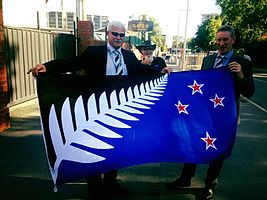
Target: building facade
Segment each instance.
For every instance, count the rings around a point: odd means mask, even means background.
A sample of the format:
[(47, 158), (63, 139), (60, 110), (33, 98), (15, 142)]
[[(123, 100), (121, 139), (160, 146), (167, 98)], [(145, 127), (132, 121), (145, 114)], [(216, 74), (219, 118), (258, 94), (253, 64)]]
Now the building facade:
[[(62, 23), (64, 23), (64, 18), (62, 21), (62, 12), (58, 12), (54, 11), (52, 12), (48, 12), (47, 15), (47, 27), (52, 28), (65, 28), (63, 27), (62, 27)], [(108, 23), (109, 23), (108, 18), (107, 16), (93, 15), (87, 15), (87, 19), (88, 21), (92, 21), (94, 26), (94, 30), (98, 30), (107, 27)], [(69, 29), (73, 29), (74, 26), (73, 23), (75, 20), (75, 13), (73, 12), (66, 12), (65, 19), (66, 28)]]

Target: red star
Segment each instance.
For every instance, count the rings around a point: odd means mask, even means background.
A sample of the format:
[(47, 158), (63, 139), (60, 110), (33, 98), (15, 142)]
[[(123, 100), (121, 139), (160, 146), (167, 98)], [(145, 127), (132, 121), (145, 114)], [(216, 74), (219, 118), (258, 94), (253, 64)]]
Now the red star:
[(223, 101), (225, 97), (219, 98), (217, 94), (216, 94), (214, 99), (210, 99), (210, 102), (211, 100), (214, 104), (214, 108), (218, 106), (219, 105), (223, 106), (225, 105), (221, 102)]
[(178, 106), (176, 103), (175, 105), (178, 109), (179, 114), (182, 113), (188, 114), (187, 110), (185, 109), (190, 105), (183, 105), (179, 100), (178, 102)]
[(198, 84), (194, 79), (194, 84), (192, 85), (188, 85), (189, 88), (192, 88), (192, 95), (193, 95), (197, 92), (201, 93), (202, 94), (203, 94), (201, 88), (204, 84)]
[(210, 137), (208, 132), (206, 130), (206, 138), (201, 138), (206, 144), (206, 150), (210, 147), (211, 147), (217, 150), (216, 145), (215, 147), (214, 142), (218, 139), (216, 138), (212, 138)]

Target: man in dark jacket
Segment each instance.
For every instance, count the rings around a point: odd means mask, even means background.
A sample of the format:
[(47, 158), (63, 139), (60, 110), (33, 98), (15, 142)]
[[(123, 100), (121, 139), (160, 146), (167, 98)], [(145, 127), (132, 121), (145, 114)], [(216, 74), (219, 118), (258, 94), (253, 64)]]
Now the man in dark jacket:
[(164, 59), (162, 58), (157, 56), (153, 56), (153, 53), (156, 48), (156, 45), (151, 42), (150, 40), (145, 40), (141, 45), (137, 46), (137, 48), (141, 54), (141, 62), (142, 64), (146, 64), (152, 66), (152, 67), (158, 69), (156, 70), (161, 70), (167, 66)]
[[(218, 29), (216, 36), (216, 41), (218, 52), (215, 54), (207, 56), (203, 59), (202, 70), (206, 70), (214, 68), (227, 67), (233, 75), (234, 83), (236, 108), (239, 113), (239, 108), (240, 94), (246, 97), (250, 97), (255, 93), (255, 88), (253, 78), (252, 67), (252, 63), (248, 60), (239, 55), (235, 54), (233, 47), (236, 40), (235, 31), (231, 26), (225, 25)], [(214, 189), (217, 184), (217, 177), (218, 177), (222, 167), (224, 159), (224, 155), (212, 161), (209, 165), (205, 182), (205, 198), (210, 199), (214, 193)], [(172, 182), (166, 186), (170, 189), (178, 189), (181, 187), (187, 187), (191, 186), (191, 179), (195, 174), (197, 166), (195, 163), (185, 163), (181, 174), (179, 178)]]
[[(29, 70), (28, 75), (30, 72), (34, 76), (38, 75), (39, 72), (46, 72), (52, 74), (58, 74), (66, 72), (74, 72), (82, 69), (85, 73), (94, 79), (100, 79), (106, 76), (136, 76), (140, 74), (152, 74), (167, 73), (171, 72), (171, 68), (166, 67), (162, 69), (154, 68), (148, 65), (141, 64), (140, 62), (132, 52), (121, 48), (123, 43), (126, 30), (123, 24), (117, 21), (114, 21), (108, 24), (108, 40), (107, 45), (101, 46), (90, 46), (79, 56), (67, 59), (63, 59), (53, 60), (43, 64), (39, 64)], [(111, 193), (120, 194), (125, 194), (125, 189), (120, 186), (117, 181), (117, 171), (115, 170), (104, 174), (102, 180), (101, 174), (96, 176), (87, 178), (87, 182), (91, 190), (98, 195), (102, 193), (103, 187)]]

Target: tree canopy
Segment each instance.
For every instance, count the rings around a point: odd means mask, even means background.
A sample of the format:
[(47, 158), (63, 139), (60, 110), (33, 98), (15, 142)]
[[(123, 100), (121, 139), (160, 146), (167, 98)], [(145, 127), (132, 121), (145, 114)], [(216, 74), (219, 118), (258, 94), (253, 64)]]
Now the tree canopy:
[[(249, 46), (253, 46), (258, 47), (255, 43), (262, 42), (261, 48), (266, 46), (265, 43), (267, 43), (267, 0), (216, 0), (216, 4), (221, 7), (221, 15), (203, 15), (202, 23), (198, 28), (196, 35), (196, 37), (191, 40), (190, 44), (190, 48), (194, 49), (195, 47), (199, 47), (205, 51), (211, 50), (215, 50), (214, 44), (216, 32), (219, 26), (223, 24), (228, 24), (232, 26), (236, 30), (237, 38), (236, 46), (245, 48)], [(254, 52), (259, 51), (257, 48), (257, 50), (253, 49)]]
[(213, 15), (203, 15), (202, 24), (198, 26), (198, 31), (197, 29), (196, 37), (191, 40), (188, 45), (189, 45), (191, 49), (201, 48), (202, 50), (206, 51), (211, 50), (215, 50), (216, 48), (214, 41), (215, 43), (215, 37), (217, 30), (221, 25), (222, 24), (220, 16), (215, 14), (211, 14)]
[(151, 17), (148, 19), (154, 23), (154, 26), (153, 31), (148, 33), (148, 38), (159, 47), (162, 49), (160, 50), (165, 50), (166, 46), (166, 39), (164, 35), (162, 34), (162, 30), (159, 24), (154, 17)]
[(267, 33), (267, 0), (216, 0), (216, 4), (220, 6), (222, 11), (221, 16), (223, 24), (228, 24), (234, 27), (238, 31), (240, 38), (241, 43), (251, 43), (253, 42), (262, 36)]
[[(155, 44), (162, 50), (165, 50), (166, 48), (166, 39), (164, 35), (162, 34), (162, 30), (159, 24), (154, 17), (149, 17), (149, 21), (152, 21), (154, 25), (153, 30), (150, 32), (148, 32), (148, 39), (152, 41)], [(140, 15), (139, 18), (141, 20), (145, 20), (147, 19), (147, 15)], [(146, 38), (145, 37), (145, 33), (144, 31), (141, 37), (141, 39), (143, 42)]]

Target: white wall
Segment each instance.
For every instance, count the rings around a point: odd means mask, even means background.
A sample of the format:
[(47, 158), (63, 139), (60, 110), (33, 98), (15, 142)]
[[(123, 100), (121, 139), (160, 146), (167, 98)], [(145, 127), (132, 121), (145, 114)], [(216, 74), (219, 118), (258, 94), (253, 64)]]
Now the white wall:
[(30, 27), (37, 28), (37, 11), (39, 11), (39, 16), (40, 28), (46, 28), (46, 5), (45, 0), (2, 0), (3, 6), (3, 18), (4, 24), (5, 26), (26, 27)]

